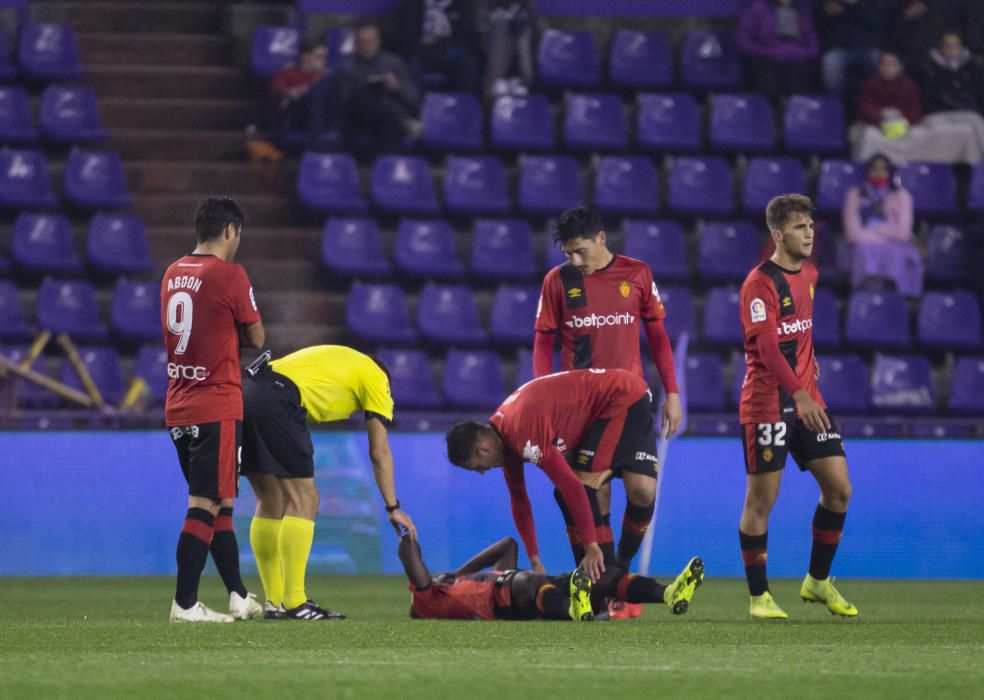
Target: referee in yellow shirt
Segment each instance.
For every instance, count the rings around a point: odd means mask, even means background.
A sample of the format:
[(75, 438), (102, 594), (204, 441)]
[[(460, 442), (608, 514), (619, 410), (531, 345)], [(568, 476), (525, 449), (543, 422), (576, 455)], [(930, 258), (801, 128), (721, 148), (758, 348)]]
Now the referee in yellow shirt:
[(412, 518), (401, 510), (393, 479), (393, 460), (386, 432), (392, 420), (394, 404), (390, 391), (388, 371), (382, 363), (349, 347), (330, 345), (307, 347), (262, 366), (243, 382), (244, 404), (242, 473), (246, 475), (258, 500), (249, 536), (266, 596), (264, 618), (274, 619), (328, 620), (345, 618), (341, 613), (320, 607), (306, 596), (304, 580), (320, 500), (313, 476), (313, 443), (306, 423), (345, 420), (358, 410), (364, 412), (374, 475), (390, 520), (398, 535), (402, 526), (416, 539), (416, 531)]

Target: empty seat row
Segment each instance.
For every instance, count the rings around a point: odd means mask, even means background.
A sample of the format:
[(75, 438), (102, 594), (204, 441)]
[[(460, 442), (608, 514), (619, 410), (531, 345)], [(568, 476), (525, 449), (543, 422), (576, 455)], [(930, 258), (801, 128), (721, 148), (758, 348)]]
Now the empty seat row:
[(79, 79), (84, 76), (77, 37), (73, 28), (66, 24), (42, 23), (28, 22), (22, 27), (17, 47), (16, 66), (9, 62), (7, 48), (4, 42), (4, 37), (0, 33), (0, 80), (13, 80), (19, 75), (28, 80), (46, 82), (50, 81)]
[[(21, 271), (33, 274), (77, 274), (83, 272), (83, 264), (77, 253), (69, 220), (65, 215), (57, 214), (22, 212), (15, 220), (11, 241), (11, 253), (14, 266)], [(146, 230), (142, 220), (135, 216), (96, 214), (90, 219), (86, 248), (88, 263), (93, 271), (103, 274), (131, 274), (153, 270), (153, 262), (150, 257)]]
[[(271, 25), (260, 25), (254, 30), (251, 46), (250, 67), (253, 75), (265, 78), (272, 76), (276, 71), (296, 63), (300, 54), (301, 44), (300, 31), (295, 27)], [(328, 66), (332, 66), (353, 53), (354, 45), (354, 34), (351, 28), (339, 25), (328, 28), (324, 36), (324, 43), (328, 49)]]
[[(101, 153), (72, 148), (66, 164), (63, 184), (64, 194), (70, 204), (83, 209), (98, 210), (129, 209), (133, 201), (127, 191), (125, 174), (120, 157), (115, 153)], [(0, 209), (52, 209), (58, 206), (58, 197), (53, 189), (46, 159), (41, 151), (9, 149), (0, 151)]]
[(0, 86), (0, 145), (34, 145), (43, 138), (53, 143), (93, 143), (105, 140), (106, 134), (102, 127), (95, 94), (91, 88), (76, 86), (61, 86), (53, 85), (45, 89), (40, 98), (39, 119), (40, 133), (35, 124), (25, 90), (18, 86)]
[(0, 339), (18, 341), (30, 339), (36, 330), (48, 330), (54, 333), (66, 333), (74, 340), (82, 342), (106, 342), (111, 330), (114, 337), (123, 342), (143, 342), (161, 339), (160, 310), (160, 287), (158, 282), (139, 282), (119, 280), (114, 289), (110, 315), (110, 328), (103, 322), (92, 284), (81, 281), (67, 281), (46, 279), (42, 284), (38, 294), (36, 314), (37, 329), (33, 329), (25, 320), (17, 290), (13, 282), (0, 280)]

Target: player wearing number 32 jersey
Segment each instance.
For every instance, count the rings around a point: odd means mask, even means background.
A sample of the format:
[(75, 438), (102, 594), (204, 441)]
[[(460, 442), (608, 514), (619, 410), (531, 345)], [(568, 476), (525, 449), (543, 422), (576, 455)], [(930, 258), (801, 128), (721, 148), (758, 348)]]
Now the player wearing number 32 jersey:
[[(161, 284), (161, 318), (169, 381), (165, 405), (166, 422), (189, 489), (188, 510), (177, 549), (177, 588), (170, 619), (179, 622), (230, 622), (234, 617), (245, 618), (262, 614), (262, 609), (246, 590), (239, 575), (238, 547), (232, 527), (232, 502), (237, 494), (243, 405), (238, 345), (262, 346), (265, 336), (250, 282), (243, 268), (233, 263), (245, 220), (242, 211), (232, 199), (211, 197), (200, 202), (195, 214), (197, 245), (194, 251), (169, 265)], [(198, 583), (210, 550), (230, 595), (230, 615), (215, 613), (197, 600)]]
[(818, 279), (817, 269), (806, 260), (813, 251), (814, 235), (811, 201), (802, 195), (783, 195), (771, 199), (766, 210), (766, 221), (776, 248), (774, 255), (750, 272), (741, 289), (740, 310), (747, 366), (739, 408), (748, 488), (738, 533), (751, 597), (750, 614), (756, 618), (787, 618), (786, 613), (775, 603), (769, 591), (766, 570), (768, 517), (778, 495), (781, 476), (789, 452), (803, 471), (811, 471), (822, 493), (813, 518), (813, 545), (808, 572), (800, 591), (804, 600), (824, 603), (831, 612), (844, 616), (857, 616), (857, 610), (833, 587), (829, 573), (840, 540), (851, 490), (843, 444), (835, 422), (829, 415), (817, 386), (818, 370), (814, 356), (812, 333), (813, 296)]

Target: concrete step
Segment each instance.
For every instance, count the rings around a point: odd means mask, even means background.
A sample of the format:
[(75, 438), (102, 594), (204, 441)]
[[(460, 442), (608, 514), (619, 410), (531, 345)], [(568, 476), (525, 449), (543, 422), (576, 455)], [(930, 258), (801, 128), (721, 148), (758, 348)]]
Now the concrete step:
[(218, 31), (221, 25), (221, 2), (151, 2), (144, 0), (95, 1), (79, 2), (32, 2), (32, 13), (38, 21), (64, 22), (72, 24), (77, 32), (190, 33), (206, 34)]
[(238, 130), (220, 130), (204, 131), (157, 129), (117, 129), (110, 132), (107, 148), (117, 152), (127, 161), (138, 160), (195, 161), (230, 161), (243, 162), (245, 158), (245, 133)]
[(202, 194), (208, 192), (222, 192), (231, 196), (246, 194), (281, 194), (287, 197), (293, 197), (294, 183), (282, 169), (260, 166), (238, 162), (214, 162), (130, 161), (125, 163), (128, 191), (146, 193), (177, 193)]
[(226, 98), (246, 98), (250, 95), (245, 73), (237, 68), (222, 66), (158, 66), (137, 64), (133, 65), (97, 65), (87, 68), (87, 82), (100, 97), (179, 98), (221, 99)]
[(255, 287), (257, 302), (263, 317), (273, 323), (298, 324), (310, 324), (320, 326), (345, 326), (346, 298), (345, 294), (321, 292), (289, 292), (265, 290)]
[[(254, 227), (248, 224), (239, 247), (239, 255), (255, 259), (287, 259), (320, 260), (320, 251), (321, 230), (312, 228), (282, 228)], [(195, 240), (190, 212), (187, 224), (175, 226), (156, 226), (148, 227), (148, 239), (151, 258), (160, 263), (167, 264), (193, 249)]]
[(344, 326), (332, 326), (317, 324), (306, 324), (280, 323), (265, 317), (264, 324), (266, 335), (266, 345), (272, 352), (274, 357), (279, 357), (299, 349), (315, 345), (330, 344), (352, 344), (352, 340)]
[(103, 124), (107, 129), (132, 128), (152, 129), (156, 128), (210, 130), (243, 130), (249, 124), (258, 120), (258, 106), (255, 100), (241, 98), (219, 99), (181, 99), (159, 98), (103, 97), (99, 101), (99, 108)]
[[(151, 194), (133, 193), (134, 205), (134, 213), (143, 218), (147, 226), (189, 226), (189, 234), (194, 234), (191, 229), (193, 214), (202, 194)], [(248, 231), (253, 227), (288, 227), (306, 224), (299, 204), (291, 199), (273, 195), (243, 195), (235, 198), (246, 214)]]
[(79, 37), (81, 55), (84, 65), (89, 68), (100, 64), (117, 65), (180, 65), (185, 66), (230, 65), (232, 61), (232, 42), (224, 36), (207, 34), (131, 32), (127, 33), (105, 32), (80, 32)]
[(292, 260), (261, 258), (247, 255), (245, 250), (242, 258), (237, 257), (237, 261), (244, 266), (257, 293), (266, 290), (283, 292), (287, 291), (291, 292), (319, 290), (323, 288), (328, 275), (315, 260), (292, 259)]

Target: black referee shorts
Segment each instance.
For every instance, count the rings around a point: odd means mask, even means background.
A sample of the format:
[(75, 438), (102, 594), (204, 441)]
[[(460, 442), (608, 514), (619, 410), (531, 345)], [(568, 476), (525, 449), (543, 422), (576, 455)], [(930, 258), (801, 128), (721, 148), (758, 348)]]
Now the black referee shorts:
[(255, 377), (246, 376), (243, 381), (244, 403), (242, 474), (261, 473), (283, 478), (313, 478), (313, 445), (307, 425), (307, 411), (301, 406), (299, 389), (291, 380), (267, 367), (263, 367)]

